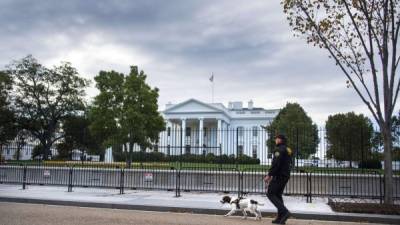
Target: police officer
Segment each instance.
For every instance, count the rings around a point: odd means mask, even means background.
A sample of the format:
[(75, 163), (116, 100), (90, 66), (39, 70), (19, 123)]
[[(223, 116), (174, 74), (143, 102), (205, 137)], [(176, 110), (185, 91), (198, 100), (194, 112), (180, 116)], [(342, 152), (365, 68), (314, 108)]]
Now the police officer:
[(277, 147), (273, 154), (273, 159), (271, 167), (268, 172), (268, 174), (264, 179), (267, 186), (268, 184), (267, 196), (269, 199), (278, 210), (278, 214), (277, 218), (272, 221), (272, 223), (279, 224), (285, 224), (286, 220), (290, 217), (290, 213), (284, 204), (282, 196), (285, 187), (290, 177), (291, 161), (292, 153), (291, 149), (286, 146), (286, 137), (281, 134), (275, 137), (275, 143)]

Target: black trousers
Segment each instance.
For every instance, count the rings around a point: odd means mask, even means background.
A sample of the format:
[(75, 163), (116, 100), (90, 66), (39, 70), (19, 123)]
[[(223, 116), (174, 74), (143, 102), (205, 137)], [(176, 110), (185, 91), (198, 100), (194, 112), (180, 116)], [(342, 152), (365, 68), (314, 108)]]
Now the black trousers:
[(273, 177), (273, 178), (270, 182), (268, 187), (267, 196), (268, 198), (277, 209), (278, 211), (278, 216), (281, 216), (289, 210), (285, 207), (282, 196), (286, 185), (289, 179), (289, 177)]

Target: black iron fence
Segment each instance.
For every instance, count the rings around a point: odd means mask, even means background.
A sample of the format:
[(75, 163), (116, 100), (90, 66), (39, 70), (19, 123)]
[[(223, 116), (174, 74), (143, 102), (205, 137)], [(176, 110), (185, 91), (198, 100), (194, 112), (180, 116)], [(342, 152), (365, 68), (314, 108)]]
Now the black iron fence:
[[(272, 161), (272, 153), (274, 149), (273, 137), (275, 133), (257, 127), (248, 129), (239, 128), (233, 129), (169, 129), (160, 133), (160, 137), (152, 146), (144, 148), (132, 143), (113, 143), (101, 149), (71, 149), (66, 158), (59, 158), (57, 143), (52, 148), (52, 160), (48, 161), (33, 160), (21, 161), (13, 161), (17, 153), (29, 160), (28, 154), (39, 144), (33, 138), (23, 145), (14, 142), (2, 147), (2, 155), (6, 160), (0, 164), (0, 183), (8, 183), (21, 184), (24, 189), (26, 185), (51, 185), (66, 186), (70, 192), (75, 187), (93, 187), (118, 189), (122, 195), (125, 189), (155, 189), (175, 191), (177, 197), (184, 191), (234, 192), (240, 195), (244, 193), (254, 193), (265, 194), (266, 188), (263, 179)], [(357, 134), (359, 138), (338, 135), (333, 138), (327, 136), (326, 131), (321, 129), (316, 132), (294, 129), (287, 133), (288, 145), (293, 151), (293, 168), (291, 177), (284, 194), (306, 196), (309, 202), (313, 196), (323, 196), (380, 199), (384, 198), (383, 148), (382, 143), (375, 134)], [(398, 157), (399, 140), (397, 135), (393, 141), (394, 148), (392, 165), (394, 170), (393, 185), (394, 198), (400, 199), (400, 163)], [(92, 157), (92, 162), (85, 161)], [(101, 162), (94, 162), (97, 158)], [(126, 161), (133, 161), (129, 165)]]

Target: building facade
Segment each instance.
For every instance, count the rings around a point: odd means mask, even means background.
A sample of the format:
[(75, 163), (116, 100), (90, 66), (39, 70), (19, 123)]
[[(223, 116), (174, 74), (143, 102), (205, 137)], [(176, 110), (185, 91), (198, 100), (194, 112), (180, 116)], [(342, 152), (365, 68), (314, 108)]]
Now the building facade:
[[(266, 125), (270, 124), (280, 111), (277, 109), (268, 110), (263, 108), (255, 107), (252, 101), (248, 102), (247, 107), (244, 107), (242, 102), (230, 102), (227, 108), (222, 103), (205, 103), (195, 99), (190, 99), (178, 104), (167, 104), (165, 110), (161, 113), (165, 119), (167, 130), (160, 134), (159, 146), (162, 147), (159, 151), (169, 154), (203, 154), (212, 153), (216, 155), (224, 154), (229, 155), (245, 154), (254, 158), (265, 159), (268, 153), (267, 144), (267, 132), (263, 132)], [(183, 145), (183, 149), (179, 148)]]
[[(165, 110), (161, 112), (166, 124), (166, 130), (160, 133), (158, 143), (154, 143), (154, 148), (150, 148), (145, 151), (151, 151), (155, 150), (168, 155), (193, 154), (199, 155), (200, 154), (206, 155), (209, 153), (216, 155), (240, 155), (244, 154), (254, 158), (260, 159), (261, 163), (267, 160), (268, 153), (267, 142), (268, 136), (263, 127), (271, 123), (279, 112), (278, 108), (269, 110), (254, 106), (250, 100), (245, 108), (242, 102), (230, 102), (227, 108), (222, 103), (205, 103), (195, 99), (190, 99), (178, 104), (167, 104)], [(33, 148), (39, 143), (33, 139), (26, 142), (19, 148), (16, 141), (4, 146), (2, 152), (3, 158), (7, 160), (15, 159), (16, 150), (21, 148), (20, 159), (25, 160), (31, 159)], [(106, 150), (105, 161), (109, 162), (113, 162), (112, 149), (110, 148)], [(58, 154), (56, 148), (51, 149), (53, 157)], [(134, 151), (140, 151), (140, 147), (135, 144)]]

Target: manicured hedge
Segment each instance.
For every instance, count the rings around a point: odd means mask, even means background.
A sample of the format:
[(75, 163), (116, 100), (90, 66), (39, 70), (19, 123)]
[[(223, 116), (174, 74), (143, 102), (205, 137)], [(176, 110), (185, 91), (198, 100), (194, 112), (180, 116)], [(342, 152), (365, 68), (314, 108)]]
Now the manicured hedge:
[(359, 164), (359, 168), (368, 169), (382, 169), (382, 164), (380, 160), (376, 159), (368, 159), (370, 160), (365, 160), (360, 162)]
[[(235, 157), (235, 155), (223, 155), (217, 156), (212, 153), (209, 153), (205, 155), (186, 154), (178, 155), (165, 155), (164, 153), (156, 152), (132, 152), (132, 161), (135, 162), (181, 162), (204, 163), (212, 163), (229, 164), (233, 164), (237, 163), (242, 164), (261, 164), (259, 159), (252, 158), (246, 155), (240, 155), (239, 157)], [(125, 161), (126, 156), (121, 154), (122, 155), (114, 155), (114, 159), (117, 161)]]

